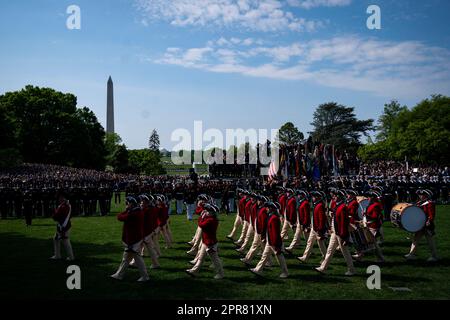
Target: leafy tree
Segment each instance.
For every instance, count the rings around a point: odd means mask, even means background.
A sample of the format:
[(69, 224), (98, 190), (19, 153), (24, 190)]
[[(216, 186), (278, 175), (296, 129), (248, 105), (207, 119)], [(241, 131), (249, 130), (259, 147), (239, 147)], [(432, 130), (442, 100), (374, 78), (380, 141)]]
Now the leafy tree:
[(65, 94), (49, 88), (42, 88), (31, 86), (27, 86), (19, 91), (6, 93), (0, 97), (0, 106), (12, 123), (17, 149), (25, 162), (48, 163), (98, 169), (103, 169), (105, 153), (103, 142), (104, 131), (94, 114), (88, 108), (77, 109), (77, 98), (72, 94)]
[(286, 122), (280, 129), (278, 133), (278, 137), (280, 144), (284, 144), (289, 146), (294, 145), (300, 143), (300, 141), (304, 139), (304, 137), (303, 133), (299, 131), (297, 127), (295, 127), (293, 123), (289, 122)]
[[(402, 110), (393, 113), (391, 118), (389, 128), (384, 139), (374, 144), (362, 147), (359, 151), (360, 156), (365, 160), (380, 159), (402, 160), (406, 157), (414, 162), (427, 163), (449, 164), (450, 154), (450, 98), (436, 94), (429, 99), (424, 100), (412, 109), (394, 107), (395, 110)], [(379, 129), (383, 131), (386, 127)]]
[(374, 130), (373, 121), (372, 119), (364, 120), (358, 120), (354, 112), (354, 108), (340, 105), (334, 102), (324, 104), (320, 105), (314, 113), (312, 125), (314, 129), (310, 133), (314, 141), (319, 141), (326, 144), (332, 144), (341, 149), (349, 148), (352, 149), (361, 144), (360, 141), (361, 135), (367, 136), (369, 131)]
[(129, 170), (129, 154), (127, 149), (125, 145), (123, 144), (118, 146), (114, 152), (113, 157), (112, 163), (111, 163), (114, 169), (114, 172), (119, 173), (127, 173)]
[(165, 174), (166, 172), (160, 161), (160, 157), (157, 157), (155, 153), (150, 152), (146, 149), (139, 150), (129, 150), (129, 172), (132, 173), (137, 174), (156, 175)]
[(12, 121), (7, 117), (6, 112), (0, 105), (0, 168), (4, 168), (14, 166), (20, 162), (20, 155), (18, 150), (16, 147), (17, 142), (14, 133), (14, 127)]
[(120, 136), (116, 133), (106, 133), (105, 135), (105, 139), (104, 143), (106, 152), (106, 164), (109, 166), (114, 167), (113, 164), (116, 151), (121, 145), (122, 144), (122, 140)]
[(378, 125), (377, 130), (378, 130), (377, 139), (379, 141), (387, 139), (387, 138), (392, 131), (396, 120), (401, 112), (407, 111), (407, 106), (402, 106), (396, 101), (394, 100), (387, 104), (384, 105), (384, 113), (380, 117), (378, 121)]

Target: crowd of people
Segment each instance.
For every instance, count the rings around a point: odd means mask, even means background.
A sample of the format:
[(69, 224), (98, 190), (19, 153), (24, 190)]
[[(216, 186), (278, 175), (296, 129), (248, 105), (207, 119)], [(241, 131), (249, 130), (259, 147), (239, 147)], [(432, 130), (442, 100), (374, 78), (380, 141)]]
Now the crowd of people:
[(107, 215), (111, 210), (112, 201), (117, 203), (124, 200), (122, 194), (162, 194), (166, 197), (170, 215), (187, 213), (188, 219), (192, 219), (196, 199), (199, 194), (207, 194), (212, 197), (221, 211), (228, 213), (234, 212), (236, 207), (236, 188), (243, 188), (265, 193), (280, 185), (297, 189), (326, 191), (330, 188), (353, 189), (361, 193), (365, 192), (374, 186), (383, 187), (387, 204), (393, 201), (406, 202), (414, 202), (417, 197), (415, 193), (416, 189), (430, 189), (433, 193), (434, 199), (440, 203), (448, 203), (449, 199), (450, 170), (446, 167), (409, 167), (403, 163), (384, 161), (361, 165), (357, 174), (340, 176), (322, 176), (320, 180), (310, 179), (305, 175), (288, 177), (284, 176), (271, 180), (263, 177), (245, 178), (215, 178), (207, 176), (198, 177), (194, 172), (187, 176), (145, 176), (114, 173), (49, 165), (26, 164), (20, 167), (0, 172), (0, 214), (1, 218), (16, 217), (26, 217), (28, 222), (32, 217), (50, 217), (57, 206), (56, 193), (63, 190), (71, 203), (73, 216), (83, 215), (87, 216), (96, 214)]
[[(123, 279), (127, 268), (133, 265), (139, 269), (141, 276), (138, 280), (144, 282), (150, 280), (143, 256), (146, 250), (151, 258), (151, 269), (159, 268), (160, 238), (164, 241), (166, 248), (171, 248), (173, 240), (169, 222), (171, 214), (185, 214), (188, 220), (198, 219), (198, 229), (189, 244), (192, 248), (186, 253), (196, 257), (189, 263), (193, 266), (185, 272), (194, 277), (200, 272), (205, 256), (209, 255), (216, 271), (215, 279), (223, 278), (225, 269), (219, 256), (217, 233), (220, 212), (230, 213), (237, 212), (233, 228), (227, 238), (235, 243), (243, 264), (251, 266), (257, 252), (261, 253), (260, 261), (249, 270), (260, 277), (266, 267), (272, 265), (274, 256), (281, 267), (281, 279), (289, 276), (285, 255), (294, 253), (305, 240), (305, 250), (297, 259), (302, 263), (306, 262), (311, 254), (314, 244), (318, 243), (322, 260), (316, 271), (325, 273), (336, 250), (340, 250), (347, 264), (347, 277), (356, 273), (353, 261), (362, 259), (367, 252), (375, 252), (378, 264), (385, 262), (380, 243), (384, 240), (383, 223), (389, 219), (396, 225), (414, 234), (410, 252), (404, 256), (407, 260), (416, 259), (418, 241), (425, 236), (428, 242), (431, 254), (429, 261), (434, 262), (438, 260), (434, 235), (435, 202), (448, 203), (450, 177), (448, 168), (430, 167), (409, 168), (404, 164), (392, 162), (380, 162), (362, 165), (356, 175), (338, 176), (323, 176), (320, 180), (310, 179), (306, 176), (242, 179), (215, 179), (208, 177), (199, 177), (193, 172), (187, 176), (168, 176), (150, 177), (134, 175), (125, 175), (56, 166), (27, 164), (15, 169), (0, 172), (0, 211), (2, 218), (25, 216), (28, 226), (33, 216), (50, 216), (57, 222), (57, 229), (54, 239), (54, 254), (51, 259), (61, 259), (61, 243), (64, 247), (69, 261), (75, 259), (70, 241), (71, 217), (77, 215), (108, 214), (112, 202), (120, 202), (125, 192), (126, 210), (118, 215), (118, 220), (123, 222), (123, 234), (124, 252), (122, 261), (116, 273), (111, 276), (119, 280)], [(421, 208), (424, 215), (423, 226), (413, 231), (390, 213), (396, 210), (396, 203), (409, 203)], [(290, 234), (293, 238), (285, 246)]]

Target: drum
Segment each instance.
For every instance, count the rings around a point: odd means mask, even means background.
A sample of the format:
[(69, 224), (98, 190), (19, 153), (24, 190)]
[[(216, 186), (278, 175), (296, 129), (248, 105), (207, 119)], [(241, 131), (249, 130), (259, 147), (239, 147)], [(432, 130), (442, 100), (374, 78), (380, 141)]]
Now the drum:
[(359, 203), (358, 210), (358, 215), (360, 220), (362, 221), (364, 216), (364, 213), (369, 205), (369, 199), (365, 197), (359, 196), (357, 198), (358, 205)]
[(426, 215), (424, 211), (420, 208), (414, 205), (407, 203), (400, 203), (393, 207), (391, 214), (391, 221), (395, 226), (403, 229), (406, 231), (413, 233), (417, 232), (421, 230), (425, 227), (426, 221)]
[(360, 226), (353, 230), (350, 234), (350, 241), (353, 245), (356, 251), (359, 252), (366, 252), (374, 249), (375, 248), (375, 244), (374, 242), (375, 238), (371, 235), (369, 230), (365, 227)]

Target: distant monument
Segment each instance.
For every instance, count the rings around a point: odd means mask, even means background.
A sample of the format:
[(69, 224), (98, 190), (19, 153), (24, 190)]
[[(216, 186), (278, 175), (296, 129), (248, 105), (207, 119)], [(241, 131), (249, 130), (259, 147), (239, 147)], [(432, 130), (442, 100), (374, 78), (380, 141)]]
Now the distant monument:
[(111, 76), (110, 76), (107, 83), (107, 125), (106, 132), (109, 133), (113, 133), (115, 132), (114, 127), (114, 97), (113, 82)]

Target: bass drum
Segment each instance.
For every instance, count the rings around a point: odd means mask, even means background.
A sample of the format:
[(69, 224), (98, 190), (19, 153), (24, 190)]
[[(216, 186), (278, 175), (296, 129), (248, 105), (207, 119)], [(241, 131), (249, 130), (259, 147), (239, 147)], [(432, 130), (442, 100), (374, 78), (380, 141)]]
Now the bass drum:
[(359, 196), (357, 198), (358, 205), (359, 203), (358, 210), (358, 215), (360, 220), (362, 221), (364, 217), (364, 214), (367, 209), (367, 208), (369, 205), (369, 199), (365, 197)]
[(393, 207), (391, 214), (391, 221), (395, 226), (404, 230), (408, 232), (414, 233), (420, 231), (425, 227), (426, 221), (426, 215), (424, 211), (420, 208), (414, 205), (407, 203), (400, 203)]

